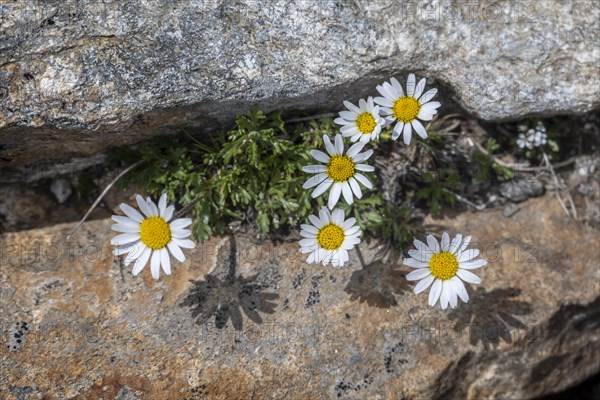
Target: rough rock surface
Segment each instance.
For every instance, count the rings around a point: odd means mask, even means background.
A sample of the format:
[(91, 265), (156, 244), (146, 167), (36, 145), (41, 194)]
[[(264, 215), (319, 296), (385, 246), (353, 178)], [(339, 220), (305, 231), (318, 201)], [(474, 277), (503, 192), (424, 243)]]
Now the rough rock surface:
[(551, 194), (522, 203), (519, 214), (505, 219), (498, 210), (427, 221), (429, 231), (471, 233), (489, 264), (479, 271), (483, 284), (467, 288), (472, 300), (451, 311), (428, 307), (426, 295), (414, 295), (403, 276), (410, 270), (400, 265), (394, 253), (381, 260), (382, 250), (374, 243), (363, 243), (361, 247), (368, 266), (362, 268), (355, 259), (343, 270), (304, 264), (296, 243), (257, 243), (245, 236), (214, 238), (188, 254), (188, 261), (175, 267), (172, 275), (154, 283), (147, 269), (137, 279), (110, 254), (110, 220), (89, 221), (69, 244), (63, 239), (72, 224), (0, 235), (0, 371), (0, 397), (4, 399), (41, 398), (165, 399), (165, 394), (178, 399), (321, 398), (360, 399), (443, 399), (530, 398), (565, 389), (600, 371), (600, 304), (597, 263), (600, 256), (597, 231), (569, 220)]
[(167, 2), (154, 0), (74, 2), (43, 2), (26, 0), (0, 3), (0, 161), (5, 170), (19, 165), (37, 163), (46, 158), (66, 160), (66, 156), (94, 154), (107, 147), (136, 142), (153, 135), (171, 133), (181, 126), (203, 129), (221, 124), (256, 103), (267, 109), (339, 108), (343, 99), (376, 94), (375, 84), (394, 75), (404, 80), (409, 70), (425, 77), (441, 89), (439, 96), (446, 106), (454, 102), (484, 119), (497, 120), (536, 114), (577, 113), (589, 110), (599, 104), (600, 8), (595, 1), (475, 2), (434, 1), (430, 2), (335, 0), (264, 2), (249, 0), (179, 0)]

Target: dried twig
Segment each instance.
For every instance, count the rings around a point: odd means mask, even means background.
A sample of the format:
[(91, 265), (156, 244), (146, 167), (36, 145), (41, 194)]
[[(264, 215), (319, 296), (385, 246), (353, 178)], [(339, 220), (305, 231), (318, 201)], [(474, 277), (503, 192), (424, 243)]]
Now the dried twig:
[(140, 165), (144, 161), (140, 160), (130, 166), (124, 170), (115, 178), (109, 183), (103, 191), (98, 197), (84, 216), (81, 220), (75, 227), (67, 236), (67, 241), (77, 232), (80, 227), (95, 208), (100, 202), (106, 194), (113, 186), (117, 181), (134, 168)]
[[(564, 184), (560, 181), (556, 174), (552, 165), (549, 160), (547, 155), (544, 151), (543, 158), (546, 165), (553, 178), (556, 188), (557, 186), (556, 196), (561, 206), (567, 215), (572, 218), (576, 220), (577, 218), (577, 213), (575, 205), (569, 190), (565, 190)], [(568, 210), (564, 202), (559, 193), (559, 191), (563, 191), (563, 189), (566, 193), (570, 206), (572, 210), (572, 215)]]
[(480, 211), (484, 210), (487, 206), (487, 204), (479, 205), (476, 204), (454, 192), (444, 188), (443, 191), (447, 193), (451, 194), (455, 196), (457, 200), (465, 204), (474, 208), (478, 211)]
[(195, 205), (201, 198), (201, 196), (196, 196), (190, 203), (185, 206), (174, 215), (174, 219), (180, 218), (181, 217), (187, 214)]

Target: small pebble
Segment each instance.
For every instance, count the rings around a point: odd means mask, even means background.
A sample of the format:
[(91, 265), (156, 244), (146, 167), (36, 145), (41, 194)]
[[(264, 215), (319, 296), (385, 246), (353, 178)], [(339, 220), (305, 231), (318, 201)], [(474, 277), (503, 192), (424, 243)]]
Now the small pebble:
[(515, 204), (510, 203), (504, 208), (502, 213), (505, 218), (510, 218), (520, 210), (520, 207)]

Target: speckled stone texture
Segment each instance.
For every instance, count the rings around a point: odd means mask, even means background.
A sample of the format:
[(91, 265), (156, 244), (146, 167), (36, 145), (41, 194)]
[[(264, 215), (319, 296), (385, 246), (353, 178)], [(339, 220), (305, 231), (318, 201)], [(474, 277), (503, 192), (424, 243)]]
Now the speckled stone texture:
[(154, 135), (172, 133), (181, 127), (204, 129), (219, 126), (256, 103), (266, 109), (338, 109), (343, 100), (377, 94), (374, 86), (393, 75), (404, 81), (408, 72), (415, 72), (441, 89), (438, 97), (447, 108), (454, 104), (486, 120), (501, 120), (526, 116), (586, 112), (599, 104), (600, 79), (597, 66), (600, 60), (600, 7), (595, 1), (482, 1), (310, 0), (266, 2), (250, 0), (218, 0), (44, 1), (24, 0), (0, 2), (0, 164), (5, 170), (35, 163), (42, 170), (43, 160), (66, 161), (73, 156), (95, 154), (108, 147), (137, 142)]
[[(214, 238), (188, 253), (188, 261), (175, 267), (173, 275), (154, 283), (147, 268), (137, 279), (110, 254), (110, 220), (89, 221), (70, 243), (63, 242), (70, 224), (0, 235), (0, 345), (0, 399), (168, 399), (329, 399), (445, 399), (530, 398), (565, 389), (600, 371), (600, 305), (597, 262), (599, 258), (598, 231), (567, 219), (555, 198), (548, 195), (521, 203), (521, 212), (506, 219), (499, 210), (426, 221), (429, 232), (471, 233), (489, 264), (478, 272), (483, 284), (467, 287), (472, 300), (451, 311), (428, 307), (426, 294), (414, 295), (404, 276), (409, 270), (398, 262), (399, 254), (387, 253), (373, 242), (360, 245), (368, 266), (362, 268), (352, 251), (352, 262), (344, 269), (304, 264), (296, 243), (255, 242), (251, 235)], [(21, 331), (20, 343), (13, 335)]]

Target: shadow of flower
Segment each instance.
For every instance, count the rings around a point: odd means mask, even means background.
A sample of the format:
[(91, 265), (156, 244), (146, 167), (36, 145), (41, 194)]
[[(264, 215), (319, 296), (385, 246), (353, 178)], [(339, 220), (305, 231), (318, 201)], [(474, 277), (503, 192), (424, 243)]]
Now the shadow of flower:
[(397, 305), (396, 296), (410, 290), (409, 284), (404, 275), (400, 270), (393, 268), (393, 264), (387, 263), (382, 260), (375, 260), (361, 269), (354, 272), (351, 276), (350, 281), (347, 285), (344, 290), (351, 295), (350, 300), (357, 300), (362, 303), (365, 302), (370, 306), (381, 308), (389, 308)]
[(521, 329), (526, 330), (527, 326), (521, 321), (515, 317), (530, 314), (533, 310), (530, 303), (513, 299), (521, 294), (521, 289), (515, 288), (496, 289), (488, 293), (484, 288), (479, 287), (467, 304), (462, 305), (448, 314), (449, 320), (456, 320), (454, 327), (455, 332), (462, 332), (468, 325), (469, 329), (469, 341), (474, 346), (480, 341), (486, 351), (497, 347), (502, 339), (507, 343), (513, 343), (511, 329)]
[(232, 280), (222, 280), (217, 277), (208, 275), (204, 281), (193, 281), (194, 286), (181, 305), (192, 308), (192, 316), (198, 324), (205, 324), (213, 315), (215, 319), (215, 326), (220, 329), (224, 328), (230, 318), (235, 330), (242, 330), (243, 324), (242, 311), (250, 319), (259, 325), (263, 322), (260, 313), (273, 314), (277, 305), (271, 301), (276, 300), (279, 296), (274, 293), (263, 292), (264, 287), (256, 282), (258, 274), (248, 278), (236, 277)]
[(260, 313), (273, 314), (277, 305), (273, 301), (279, 298), (278, 294), (267, 291), (269, 287), (264, 276), (257, 274), (246, 278), (236, 275), (236, 243), (233, 234), (230, 238), (230, 246), (229, 269), (217, 268), (203, 280), (191, 281), (194, 286), (180, 305), (182, 307), (190, 307), (192, 315), (198, 325), (202, 325), (215, 316), (215, 326), (222, 330), (230, 319), (234, 329), (240, 331), (243, 327), (242, 311), (250, 320), (260, 325), (263, 321)]

